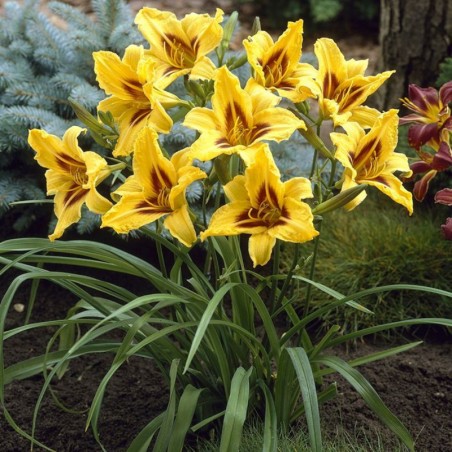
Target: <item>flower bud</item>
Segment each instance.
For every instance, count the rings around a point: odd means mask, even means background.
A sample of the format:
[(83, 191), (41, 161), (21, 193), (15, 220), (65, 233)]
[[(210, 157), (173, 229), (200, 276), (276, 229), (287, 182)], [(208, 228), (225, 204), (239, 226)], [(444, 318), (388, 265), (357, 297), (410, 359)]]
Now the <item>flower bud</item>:
[(361, 184), (348, 189), (341, 192), (335, 196), (323, 202), (314, 208), (312, 211), (314, 215), (322, 215), (326, 213), (344, 206), (351, 201), (363, 191), (367, 188), (367, 184)]

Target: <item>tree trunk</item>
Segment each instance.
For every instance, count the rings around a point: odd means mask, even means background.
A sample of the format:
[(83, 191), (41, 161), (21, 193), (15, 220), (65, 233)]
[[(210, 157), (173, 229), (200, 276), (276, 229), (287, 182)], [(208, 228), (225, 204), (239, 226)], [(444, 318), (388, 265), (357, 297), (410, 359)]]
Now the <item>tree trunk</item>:
[(396, 73), (380, 88), (376, 97), (377, 107), (381, 109), (400, 108), (400, 103), (399, 99), (406, 96), (408, 85), (413, 83), (423, 87), (434, 85), (439, 73), (439, 64), (448, 56), (452, 55), (452, 2), (448, 0), (381, 0), (380, 21), (380, 56), (378, 64), (379, 72), (386, 70), (395, 69)]

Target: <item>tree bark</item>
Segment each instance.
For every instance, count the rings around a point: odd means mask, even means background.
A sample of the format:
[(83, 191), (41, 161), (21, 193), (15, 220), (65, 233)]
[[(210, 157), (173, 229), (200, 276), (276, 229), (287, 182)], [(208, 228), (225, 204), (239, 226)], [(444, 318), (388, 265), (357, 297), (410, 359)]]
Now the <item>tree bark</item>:
[(452, 2), (448, 0), (381, 0), (380, 19), (380, 57), (378, 63), (379, 72), (386, 70), (396, 69), (396, 73), (380, 88), (375, 99), (378, 109), (400, 108), (400, 98), (407, 95), (408, 85), (413, 83), (423, 87), (434, 86), (439, 73), (439, 64), (448, 56), (452, 56)]

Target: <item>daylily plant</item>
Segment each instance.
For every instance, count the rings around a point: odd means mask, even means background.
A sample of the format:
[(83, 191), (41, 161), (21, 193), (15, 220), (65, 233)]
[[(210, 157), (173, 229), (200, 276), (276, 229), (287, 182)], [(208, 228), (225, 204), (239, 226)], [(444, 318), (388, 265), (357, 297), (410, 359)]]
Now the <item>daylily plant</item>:
[(185, 191), (188, 185), (207, 176), (200, 168), (185, 164), (186, 160), (184, 156), (187, 150), (182, 150), (172, 156), (171, 161), (164, 156), (159, 146), (157, 133), (147, 127), (142, 130), (139, 137), (135, 140), (133, 162), (133, 175), (128, 178), (123, 185), (114, 192), (115, 196), (120, 197), (120, 201), (103, 216), (102, 227), (112, 227), (117, 233), (126, 233), (164, 217), (164, 225), (180, 242), (189, 248), (196, 240), (196, 233), (190, 216), (187, 202), (185, 198)]
[(277, 239), (295, 243), (301, 243), (311, 240), (318, 235), (313, 225), (313, 215), (308, 204), (301, 202), (301, 199), (313, 197), (310, 180), (302, 177), (293, 178), (283, 183), (280, 179), (280, 174), (267, 145), (263, 143), (257, 151), (254, 160), (246, 169), (243, 175), (238, 175), (223, 187), (229, 203), (219, 208), (214, 214), (207, 230), (201, 233), (201, 239), (205, 240), (208, 236), (231, 236), (245, 233), (250, 234), (249, 245), (249, 253), (255, 267), (259, 265), (264, 265), (269, 261)]
[[(427, 194), (432, 181), (439, 172), (451, 171), (452, 165), (452, 151), (451, 147), (452, 119), (451, 109), (449, 105), (452, 101), (452, 81), (441, 86), (439, 90), (432, 87), (423, 88), (413, 84), (409, 85), (409, 97), (401, 99), (402, 104), (414, 113), (409, 114), (399, 119), (401, 125), (409, 124), (408, 135), (408, 143), (416, 152), (419, 159), (411, 163), (412, 177), (405, 179), (409, 182), (419, 174), (423, 176), (414, 183), (413, 194), (416, 200), (423, 201)], [(436, 192), (435, 201), (442, 204), (450, 205), (449, 188)], [(446, 224), (441, 226), (446, 240), (452, 240), (452, 223), (448, 217)]]
[(283, 33), (275, 43), (269, 33), (263, 31), (259, 31), (248, 39), (243, 41), (248, 60), (253, 70), (253, 77), (259, 84), (268, 89), (274, 91), (281, 96), (289, 99), (295, 103), (301, 102), (316, 95), (319, 91), (315, 79), (317, 75), (317, 71), (312, 65), (300, 62), (302, 51), (303, 20), (299, 20), (295, 22), (289, 22), (287, 30)]
[(183, 75), (189, 74), (193, 78), (207, 79), (212, 77), (215, 67), (207, 55), (220, 45), (223, 35), (223, 29), (220, 24), (224, 18), (222, 9), (217, 9), (214, 17), (204, 14), (198, 14), (192, 13), (185, 16), (181, 21), (173, 13), (145, 7), (138, 12), (135, 21), (140, 31), (150, 44), (150, 54), (156, 65), (156, 79), (165, 78), (170, 82)]
[[(411, 173), (406, 155), (394, 152), (397, 143), (398, 131), (398, 121), (397, 110), (394, 109), (380, 115), (368, 133), (357, 123), (351, 122), (342, 125), (347, 134), (337, 133), (331, 133), (331, 139), (337, 148), (335, 156), (343, 165), (345, 169), (342, 179), (339, 183), (343, 191), (356, 185), (365, 183), (374, 186), (396, 202), (406, 207), (411, 215), (413, 211), (411, 194), (404, 188), (400, 179), (394, 175), (395, 170), (404, 173), (408, 177)], [(363, 192), (345, 206), (349, 209), (352, 209), (362, 202), (367, 195)]]
[[(362, 104), (394, 71), (388, 71), (375, 76), (364, 76), (368, 61), (346, 60), (334, 41), (323, 37), (314, 44), (320, 69), (301, 63), (303, 20), (292, 22), (276, 41), (267, 33), (259, 30), (243, 42), (252, 73), (243, 87), (225, 63), (215, 67), (208, 54), (221, 46), (224, 51), (224, 39), (231, 39), (233, 27), (228, 22), (226, 34), (221, 25), (224, 13), (217, 8), (214, 18), (204, 14), (189, 14), (179, 21), (173, 13), (143, 7), (134, 20), (151, 47), (129, 45), (122, 59), (112, 52), (102, 51), (93, 53), (98, 83), (111, 96), (99, 103), (98, 111), (111, 113), (119, 129), (119, 136), (113, 151), (113, 157), (126, 157), (133, 154), (131, 174), (112, 195), (115, 205), (103, 213), (102, 227), (112, 227), (117, 233), (126, 233), (163, 218), (163, 224), (173, 236), (189, 248), (195, 243), (200, 231), (202, 240), (215, 235), (251, 234), (250, 253), (255, 266), (269, 262), (276, 239), (300, 243), (316, 236), (309, 204), (299, 201), (312, 195), (306, 179), (295, 178), (283, 183), (272, 157), (271, 142), (284, 142), (297, 130), (320, 149), (324, 158), (340, 162), (345, 167), (341, 180), (335, 182), (342, 195), (332, 200), (334, 187), (316, 187), (320, 195), (313, 204), (318, 212), (327, 210), (317, 204), (328, 201), (328, 210), (344, 205), (350, 210), (362, 202), (367, 194), (357, 186), (374, 186), (413, 213), (411, 196), (394, 173), (401, 172), (406, 178), (411, 174), (406, 157), (396, 152), (398, 118), (396, 109), (383, 114)], [(219, 179), (230, 202), (213, 213), (212, 223), (202, 226), (188, 206), (184, 193), (191, 183), (207, 176), (194, 162), (214, 160), (213, 173), (207, 179), (206, 191)], [(181, 104), (187, 111), (181, 125), (198, 131), (199, 136), (189, 147), (167, 158), (158, 141), (159, 133), (170, 133), (174, 123), (166, 110)], [(319, 125), (324, 119), (332, 119), (335, 126), (343, 127), (330, 135), (337, 152), (328, 151), (312, 128), (312, 117), (302, 115), (301, 101), (317, 98), (320, 109)], [(185, 85), (193, 101), (182, 101), (169, 92), (171, 83), (180, 76), (192, 81)], [(212, 81), (213, 92), (196, 85), (199, 79)], [(263, 181), (260, 187), (250, 181)], [(30, 138), (30, 144), (36, 147), (36, 141)], [(311, 123), (308, 131), (304, 118)]]
[(408, 141), (411, 147), (418, 149), (425, 144), (429, 144), (437, 149), (442, 141), (448, 142), (449, 134), (452, 129), (452, 121), (451, 110), (448, 104), (452, 101), (452, 80), (442, 86), (439, 91), (432, 87), (424, 88), (418, 86), (414, 84), (410, 84), (408, 88), (408, 98), (401, 99), (403, 105), (410, 110), (415, 112), (400, 118), (400, 125), (411, 124), (408, 131)]
[(80, 220), (82, 204), (85, 204), (93, 213), (104, 214), (113, 204), (98, 192), (96, 187), (111, 174), (112, 170), (108, 165), (105, 159), (96, 153), (89, 151), (84, 152), (78, 145), (78, 136), (87, 130), (74, 126), (67, 130), (62, 139), (41, 130), (35, 129), (30, 131), (29, 138), (30, 145), (36, 152), (35, 158), (41, 167), (48, 168), (45, 174), (47, 182), (47, 195), (55, 195), (54, 207), (55, 214), (58, 219), (54, 232), (49, 236), (51, 241), (61, 237), (66, 228)]
[(258, 147), (263, 141), (270, 140), (278, 142), (288, 139), (296, 129), (306, 129), (304, 121), (298, 118), (285, 108), (276, 107), (281, 99), (267, 91), (253, 79), (249, 79), (245, 88), (241, 88), (238, 78), (224, 66), (217, 69), (212, 100), (212, 109), (201, 107), (193, 108), (187, 115), (184, 122), (185, 126), (198, 130), (202, 136), (191, 146), (193, 157), (203, 161), (212, 159), (222, 154), (231, 154), (238, 153), (243, 156), (245, 152), (249, 152)]
[[(151, 359), (164, 373), (169, 385), (168, 410), (147, 423), (128, 449), (146, 451), (154, 440), (156, 450), (183, 450), (187, 433), (202, 427), (222, 432), (219, 450), (239, 451), (242, 429), (250, 413), (265, 415), (265, 450), (277, 450), (278, 431), (306, 416), (312, 450), (322, 451), (319, 403), (335, 395), (335, 385), (323, 389), (322, 376), (337, 371), (356, 387), (369, 405), (412, 451), (414, 442), (401, 422), (391, 413), (355, 365), (328, 354), (327, 348), (361, 336), (348, 334), (336, 324), (322, 338), (310, 331), (326, 310), (344, 306), (370, 312), (356, 301), (363, 294), (377, 293), (377, 289), (346, 296), (313, 280), (322, 223), (335, 208), (353, 209), (365, 199), (367, 189), (376, 188), (412, 213), (414, 201), (399, 177), (409, 178), (412, 172), (406, 156), (396, 152), (399, 120), (397, 109), (381, 112), (363, 104), (392, 74), (365, 75), (367, 60), (347, 60), (333, 40), (321, 37), (314, 46), (319, 68), (301, 62), (303, 21), (291, 22), (277, 40), (260, 29), (243, 41), (244, 52), (227, 52), (238, 17), (233, 13), (223, 25), (223, 12), (217, 8), (215, 15), (189, 14), (180, 20), (172, 13), (144, 7), (134, 20), (150, 47), (130, 45), (122, 57), (106, 50), (93, 53), (97, 81), (108, 97), (99, 103), (97, 117), (77, 105), (76, 115), (90, 128), (97, 144), (105, 147), (101, 155), (80, 149), (77, 138), (83, 129), (72, 126), (61, 139), (38, 129), (30, 131), (29, 142), (40, 165), (47, 168), (48, 195), (53, 195), (58, 224), (50, 239), (55, 239), (80, 218), (82, 205), (101, 215), (102, 226), (124, 235), (136, 229), (152, 241), (159, 267), (107, 245), (66, 244), (70, 252), (79, 255), (74, 264), (144, 278), (151, 293), (136, 297), (133, 288), (79, 276), (60, 282), (80, 298), (76, 309), (71, 310), (55, 337), (65, 335), (57, 352), (50, 346), (42, 359), (4, 373), (0, 340), (0, 373), (7, 376), (47, 369), (46, 386), (56, 373), (62, 374), (73, 357), (91, 350), (116, 354), (111, 368), (101, 383), (87, 419), (95, 435), (103, 392), (115, 371), (133, 355)], [(72, 262), (51, 253), (62, 252), (65, 242), (49, 248), (47, 241), (20, 261), (14, 251), (10, 266), (39, 263)], [(301, 133), (310, 149), (293, 149), (293, 159), (308, 164), (310, 171), (278, 168), (278, 151)], [(422, 168), (436, 172), (451, 162), (446, 144)], [(281, 272), (280, 258), (285, 242), (294, 250), (293, 261)], [(323, 306), (311, 307), (312, 286), (326, 295)], [(239, 236), (245, 236), (253, 268), (269, 265), (264, 271), (250, 269)], [(437, 193), (438, 203), (450, 203), (449, 191)], [(43, 278), (52, 273), (41, 267), (33, 274)], [(448, 87), (438, 96), (444, 103), (449, 97)], [(404, 347), (397, 347), (378, 357), (398, 353)], [(185, 88), (180, 100), (171, 92)], [(72, 333), (81, 321), (80, 338)], [(175, 140), (182, 129), (185, 143)], [(109, 335), (115, 328), (125, 335)], [(448, 131), (448, 118), (440, 126)], [(448, 111), (443, 104), (441, 120)]]
[(140, 130), (148, 125), (161, 133), (168, 133), (171, 129), (173, 123), (166, 109), (182, 103), (177, 97), (163, 90), (169, 85), (170, 80), (157, 77), (155, 73), (155, 64), (151, 58), (150, 52), (141, 46), (130, 45), (126, 50), (122, 60), (114, 52), (105, 51), (93, 52), (94, 67), (99, 85), (110, 96), (99, 103), (98, 110), (105, 112), (109, 111), (117, 122), (119, 130), (119, 136), (113, 154), (115, 156), (128, 156), (132, 151), (134, 141)]
[(336, 43), (332, 39), (320, 38), (314, 45), (314, 51), (318, 59), (319, 65), (317, 80), (320, 90), (318, 101), (323, 119), (332, 119), (335, 126), (340, 126), (350, 121), (357, 122), (364, 127), (371, 126), (379, 114), (378, 110), (363, 105), (367, 98), (377, 90), (395, 71), (387, 71), (374, 76), (364, 76), (369, 60), (346, 60)]

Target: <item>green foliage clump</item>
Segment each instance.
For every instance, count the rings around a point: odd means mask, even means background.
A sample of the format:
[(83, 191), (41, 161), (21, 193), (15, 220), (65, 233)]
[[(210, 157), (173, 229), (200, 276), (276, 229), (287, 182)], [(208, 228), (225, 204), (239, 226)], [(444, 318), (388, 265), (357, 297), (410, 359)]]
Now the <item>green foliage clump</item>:
[(379, 0), (310, 0), (302, 2), (298, 0), (286, 0), (282, 2), (276, 2), (269, 0), (261, 0), (253, 3), (258, 9), (260, 14), (265, 18), (272, 21), (272, 25), (277, 27), (288, 20), (294, 20), (300, 17), (304, 18), (306, 26), (310, 27), (312, 23), (317, 27), (322, 24), (329, 24), (334, 21), (342, 25), (347, 24), (349, 26), (359, 24), (371, 25), (378, 24), (379, 6)]
[[(443, 220), (442, 213), (436, 208), (430, 208), (425, 204), (415, 204), (415, 214), (410, 217), (400, 208), (381, 198), (372, 196), (351, 212), (340, 210), (332, 212), (323, 226), (319, 245), (315, 276), (315, 280), (345, 295), (384, 285), (399, 284), (425, 285), (449, 291), (452, 286), (452, 274), (446, 270), (452, 263), (451, 247), (444, 240), (439, 226)], [(373, 315), (352, 308), (331, 310), (324, 319), (327, 327), (333, 324), (344, 325), (344, 330), (351, 331), (380, 324), (409, 318), (430, 317), (452, 318), (452, 304), (441, 296), (411, 291), (393, 291), (358, 299), (357, 302), (373, 312)], [(325, 295), (313, 290), (311, 303), (320, 306), (326, 302)], [(289, 248), (286, 257), (287, 263), (291, 257)], [(303, 303), (303, 296), (301, 292), (299, 303)]]
[(444, 84), (452, 80), (452, 57), (446, 57), (442, 63), (441, 62), (440, 67), (439, 76), (436, 83), (437, 87), (441, 87)]
[[(94, 65), (92, 53), (98, 50), (110, 50), (121, 54), (130, 42), (140, 43), (142, 39), (134, 27), (132, 14), (124, 0), (92, 0), (93, 16), (88, 16), (74, 7), (62, 2), (51, 2), (47, 5), (54, 15), (62, 20), (62, 26), (55, 25), (51, 18), (42, 13), (38, 0), (27, 0), (22, 4), (16, 1), (7, 2), (4, 6), (4, 16), (0, 18), (0, 131), (0, 217), (4, 223), (9, 223), (13, 230), (23, 232), (45, 214), (50, 214), (49, 210), (30, 204), (17, 206), (8, 213), (10, 203), (30, 199), (44, 199), (45, 195), (43, 171), (33, 159), (33, 153), (27, 143), (28, 129), (39, 128), (61, 137), (69, 126), (79, 123), (67, 99), (73, 99), (93, 113), (98, 103), (105, 95), (97, 86), (93, 69)], [(91, 146), (91, 142), (87, 141), (86, 145)]]

